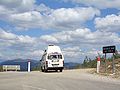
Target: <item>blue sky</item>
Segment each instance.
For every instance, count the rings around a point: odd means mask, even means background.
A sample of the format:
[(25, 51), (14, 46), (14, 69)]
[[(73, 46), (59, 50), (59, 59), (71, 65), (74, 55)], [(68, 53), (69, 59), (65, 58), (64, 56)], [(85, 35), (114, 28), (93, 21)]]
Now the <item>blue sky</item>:
[(39, 60), (43, 54), (43, 50), (50, 44), (54, 44), (60, 46), (63, 52), (65, 59), (66, 62), (81, 62), (84, 60), (85, 56), (87, 56), (91, 58), (96, 58), (98, 52), (102, 55), (103, 55), (102, 51), (102, 47), (105, 46), (112, 45), (116, 45), (116, 46), (119, 52), (120, 50), (120, 1), (118, 0), (92, 0), (94, 1), (88, 0), (8, 0), (1, 0), (0, 3), (0, 59), (16, 59), (14, 58), (34, 59)]

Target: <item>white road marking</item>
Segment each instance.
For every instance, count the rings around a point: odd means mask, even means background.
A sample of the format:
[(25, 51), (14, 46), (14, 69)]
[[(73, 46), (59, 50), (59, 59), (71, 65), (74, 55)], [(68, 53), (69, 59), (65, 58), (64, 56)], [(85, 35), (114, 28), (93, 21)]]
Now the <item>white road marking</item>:
[(25, 87), (34, 89), (41, 90), (46, 90), (46, 89), (38, 87), (31, 86), (27, 85), (23, 85), (23, 88), (25, 88)]

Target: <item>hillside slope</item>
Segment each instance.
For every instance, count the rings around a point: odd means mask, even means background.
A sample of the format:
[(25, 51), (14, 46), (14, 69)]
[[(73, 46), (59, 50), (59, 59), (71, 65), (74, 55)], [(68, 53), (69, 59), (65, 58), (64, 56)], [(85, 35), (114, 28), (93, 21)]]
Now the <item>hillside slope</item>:
[[(107, 62), (106, 67), (106, 72), (105, 71), (105, 62), (101, 61), (100, 73), (105, 74), (103, 73), (107, 73), (109, 75), (113, 74), (112, 73), (112, 68), (113, 70), (112, 65), (112, 61), (106, 60), (106, 64)], [(120, 57), (119, 59), (115, 59), (114, 61), (115, 65), (115, 73), (114, 77), (120, 77)]]
[[(0, 63), (1, 67), (3, 65), (20, 65), (20, 70), (23, 71), (27, 71), (28, 61), (29, 60), (23, 59), (17, 59), (13, 60), (7, 60)], [(39, 65), (39, 61), (35, 60), (30, 60), (31, 64), (31, 70)]]

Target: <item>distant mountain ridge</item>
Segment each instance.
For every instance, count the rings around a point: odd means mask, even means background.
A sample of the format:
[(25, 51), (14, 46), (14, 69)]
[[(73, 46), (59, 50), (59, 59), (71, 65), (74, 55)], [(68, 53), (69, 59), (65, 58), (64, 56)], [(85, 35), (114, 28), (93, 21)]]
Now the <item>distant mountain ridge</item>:
[(65, 68), (68, 69), (73, 69), (78, 65), (81, 63), (69, 62), (68, 62), (64, 64)]
[[(15, 59), (13, 60), (7, 60), (0, 63), (0, 65), (20, 65), (21, 72), (22, 71), (27, 71), (28, 64), (28, 60), (26, 59)], [(33, 60), (29, 59), (29, 60), (31, 63), (31, 71), (32, 69), (33, 68), (39, 65), (39, 61), (35, 60)]]
[[(20, 65), (21, 72), (22, 71), (27, 71), (28, 64), (28, 60), (31, 62), (31, 70), (33, 70), (33, 68), (40, 66), (40, 61), (36, 60), (28, 59), (15, 59), (13, 60), (8, 60), (0, 62), (1, 67), (3, 65)], [(76, 65), (80, 64), (78, 63), (68, 62), (64, 64), (64, 68), (67, 69), (74, 69)]]

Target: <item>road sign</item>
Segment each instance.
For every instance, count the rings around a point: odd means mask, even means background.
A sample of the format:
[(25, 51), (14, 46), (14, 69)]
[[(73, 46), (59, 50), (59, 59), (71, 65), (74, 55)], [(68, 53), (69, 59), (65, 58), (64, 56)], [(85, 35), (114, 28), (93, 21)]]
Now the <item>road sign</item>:
[(115, 53), (116, 51), (116, 47), (114, 46), (106, 46), (104, 47), (103, 48), (103, 53)]
[(114, 46), (107, 46), (103, 47), (103, 53), (105, 53), (105, 73), (107, 69), (106, 60), (106, 54), (109, 53), (113, 53), (113, 58), (112, 63), (113, 71), (112, 69), (113, 75), (115, 73), (115, 69), (114, 58), (114, 53), (116, 53), (116, 47)]

